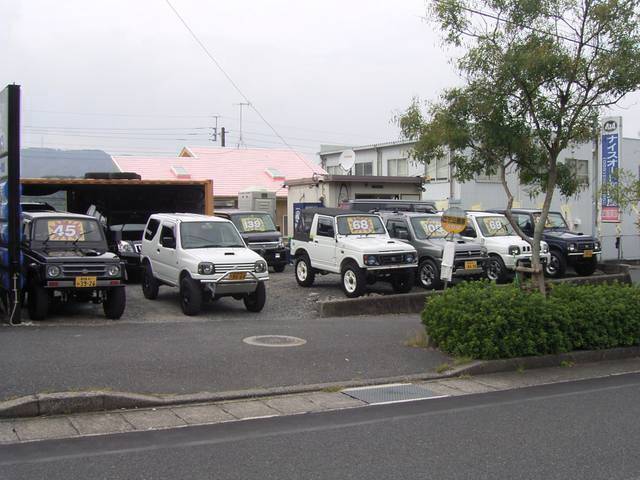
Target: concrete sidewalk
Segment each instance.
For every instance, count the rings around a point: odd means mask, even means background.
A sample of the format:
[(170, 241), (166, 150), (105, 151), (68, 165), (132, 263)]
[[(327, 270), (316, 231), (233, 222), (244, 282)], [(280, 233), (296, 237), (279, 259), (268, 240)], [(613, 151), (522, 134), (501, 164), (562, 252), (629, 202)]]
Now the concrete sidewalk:
[[(348, 408), (365, 407), (371, 403), (353, 398), (353, 391), (348, 389), (343, 391), (321, 391), (248, 400), (220, 402), (204, 404), (57, 416), (25, 419), (11, 419), (0, 421), (0, 443), (12, 443), (149, 430), (157, 430), (195, 425), (247, 420), (264, 417), (291, 415)], [(431, 396), (455, 396), (577, 380), (640, 372), (640, 358), (635, 358), (586, 364), (574, 365), (568, 363), (561, 367), (474, 376), (467, 376), (417, 383), (412, 386), (428, 390)]]

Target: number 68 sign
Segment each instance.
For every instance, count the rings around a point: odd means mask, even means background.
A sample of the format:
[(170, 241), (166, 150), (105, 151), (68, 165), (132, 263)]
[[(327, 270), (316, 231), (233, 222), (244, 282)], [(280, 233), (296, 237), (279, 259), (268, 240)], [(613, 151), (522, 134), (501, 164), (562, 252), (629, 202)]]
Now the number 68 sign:
[(348, 226), (351, 234), (368, 234), (374, 232), (374, 227), (373, 222), (371, 218), (365, 217), (348, 217), (347, 220)]

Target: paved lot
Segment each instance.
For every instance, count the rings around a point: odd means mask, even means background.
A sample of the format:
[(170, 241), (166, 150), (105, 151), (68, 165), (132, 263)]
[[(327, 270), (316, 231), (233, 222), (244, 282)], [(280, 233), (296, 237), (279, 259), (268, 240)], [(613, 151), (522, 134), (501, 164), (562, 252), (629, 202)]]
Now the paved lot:
[[(52, 316), (50, 320), (17, 327), (0, 326), (0, 399), (40, 392), (99, 389), (161, 394), (229, 391), (262, 387), (286, 386), (383, 377), (427, 372), (446, 361), (446, 357), (437, 351), (407, 347), (407, 339), (421, 330), (419, 315), (397, 315), (339, 318), (318, 318), (309, 294), (324, 297), (332, 295), (341, 296), (335, 276), (322, 277), (314, 289), (302, 289), (296, 285), (291, 270), (281, 274), (272, 274), (267, 305), (260, 314), (247, 313), (242, 303), (231, 299), (223, 299), (211, 305), (199, 317), (186, 317), (180, 312), (176, 290), (165, 288), (156, 302), (142, 298), (139, 285), (129, 285), (127, 311), (121, 321), (104, 320), (100, 306), (81, 305)], [(298, 347), (274, 348), (251, 346), (242, 341), (245, 337), (268, 334), (301, 337), (308, 343)]]

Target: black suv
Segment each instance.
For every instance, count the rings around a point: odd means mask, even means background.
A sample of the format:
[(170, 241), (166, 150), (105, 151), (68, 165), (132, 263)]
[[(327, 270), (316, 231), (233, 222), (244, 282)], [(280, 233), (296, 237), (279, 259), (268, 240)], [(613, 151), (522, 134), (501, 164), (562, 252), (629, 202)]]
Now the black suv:
[(273, 267), (276, 272), (283, 272), (288, 262), (287, 250), (284, 245), (280, 232), (277, 229), (270, 214), (262, 211), (251, 211), (231, 209), (221, 209), (214, 212), (215, 215), (232, 221), (237, 228), (249, 248), (255, 251), (259, 254), (267, 261), (268, 265)]
[[(602, 253), (600, 241), (593, 237), (582, 233), (571, 232), (564, 218), (560, 212), (549, 212), (543, 235), (543, 240), (548, 243), (551, 257), (549, 262), (545, 267), (545, 275), (554, 278), (558, 278), (564, 275), (568, 266), (573, 267), (577, 274), (583, 276), (590, 276), (596, 269), (598, 261), (597, 256)], [(512, 215), (524, 233), (532, 238), (534, 232), (534, 226), (541, 214), (541, 210), (535, 209), (512, 209)], [(496, 210), (491, 211), (502, 213), (506, 210)]]
[(102, 304), (106, 318), (119, 319), (124, 311), (126, 302), (125, 289), (123, 282), (123, 267), (118, 256), (108, 250), (103, 228), (94, 217), (64, 212), (25, 212), (22, 216), (22, 235), (23, 273), (26, 279), (25, 287), (27, 295), (28, 314), (32, 320), (43, 320), (47, 315), (50, 306), (53, 302), (86, 301)]

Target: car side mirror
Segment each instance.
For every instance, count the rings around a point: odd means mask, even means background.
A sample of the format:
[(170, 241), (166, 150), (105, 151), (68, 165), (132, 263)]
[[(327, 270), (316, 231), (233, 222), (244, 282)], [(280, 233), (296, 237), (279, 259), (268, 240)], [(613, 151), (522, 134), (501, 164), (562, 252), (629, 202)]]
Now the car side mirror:
[(396, 229), (396, 234), (398, 239), (403, 240), (409, 240), (409, 233), (407, 230), (403, 229)]
[(281, 229), (280, 225), (276, 225), (276, 229), (279, 233), (281, 230)]
[(166, 248), (175, 249), (176, 247), (176, 241), (174, 237), (173, 237), (167, 236), (169, 237), (163, 237), (161, 242), (162, 246)]

